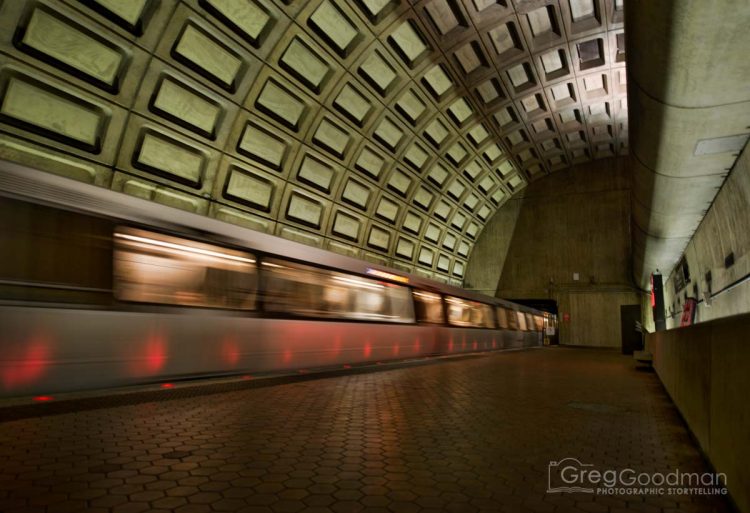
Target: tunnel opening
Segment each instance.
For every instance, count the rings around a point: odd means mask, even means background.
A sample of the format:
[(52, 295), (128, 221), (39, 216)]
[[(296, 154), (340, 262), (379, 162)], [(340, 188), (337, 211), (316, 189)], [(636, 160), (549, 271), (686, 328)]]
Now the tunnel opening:
[(547, 312), (557, 316), (558, 310), (557, 301), (550, 299), (509, 299), (510, 301), (526, 306)]

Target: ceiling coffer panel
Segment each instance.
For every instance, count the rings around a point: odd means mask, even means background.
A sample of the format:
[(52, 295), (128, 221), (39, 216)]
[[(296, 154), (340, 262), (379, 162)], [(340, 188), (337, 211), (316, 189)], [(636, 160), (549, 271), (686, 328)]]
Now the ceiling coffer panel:
[(0, 157), (161, 203), (459, 285), (474, 242), (497, 208), (529, 182), (578, 162), (627, 152), (627, 113), (622, 4), (614, 0), (573, 0), (518, 2), (431, 0), (410, 3), (403, 0), (243, 0), (143, 0), (130, 2), (54, 0), (0, 2)]

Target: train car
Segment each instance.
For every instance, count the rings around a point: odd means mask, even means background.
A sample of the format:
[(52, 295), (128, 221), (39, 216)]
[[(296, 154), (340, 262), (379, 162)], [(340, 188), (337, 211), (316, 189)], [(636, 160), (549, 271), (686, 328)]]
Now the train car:
[(542, 312), (209, 218), (7, 162), (0, 162), (0, 375), (0, 397), (18, 397), (214, 376), (310, 371), (383, 361), (445, 354), (536, 346), (542, 344)]

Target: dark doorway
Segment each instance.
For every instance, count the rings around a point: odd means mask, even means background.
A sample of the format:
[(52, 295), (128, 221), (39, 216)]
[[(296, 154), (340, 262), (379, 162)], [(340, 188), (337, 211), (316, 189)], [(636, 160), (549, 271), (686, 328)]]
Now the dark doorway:
[(621, 305), (620, 308), (622, 353), (628, 355), (632, 355), (634, 351), (643, 349), (642, 344), (642, 337), (640, 331), (636, 331), (636, 326), (641, 320), (641, 305)]

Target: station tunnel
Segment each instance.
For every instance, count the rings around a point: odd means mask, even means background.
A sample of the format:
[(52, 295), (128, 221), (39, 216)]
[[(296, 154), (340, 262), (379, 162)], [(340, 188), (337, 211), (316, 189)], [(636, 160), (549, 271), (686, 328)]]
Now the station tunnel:
[(750, 155), (750, 2), (731, 0), (0, 0), (0, 511), (464, 512), (750, 512), (750, 346)]

